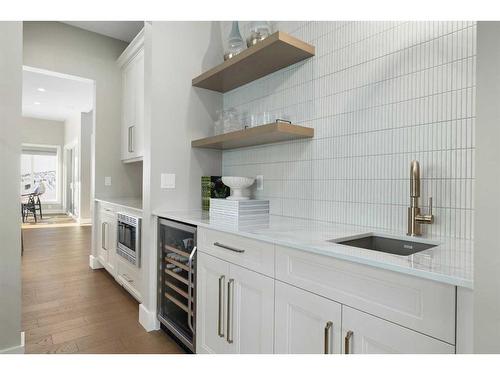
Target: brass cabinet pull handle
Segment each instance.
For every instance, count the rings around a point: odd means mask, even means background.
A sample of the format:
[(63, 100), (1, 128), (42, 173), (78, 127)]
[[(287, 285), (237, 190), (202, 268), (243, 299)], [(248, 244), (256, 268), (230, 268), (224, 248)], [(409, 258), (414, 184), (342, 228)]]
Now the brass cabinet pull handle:
[(134, 143), (133, 134), (134, 128), (135, 126), (131, 125), (133, 126), (129, 126), (128, 131), (128, 151), (132, 153), (133, 151), (134, 153)]
[(219, 292), (218, 319), (218, 333), (219, 337), (225, 337), (223, 320), (224, 310), (224, 302), (225, 290), (224, 292), (225, 286), (225, 276), (223, 275), (219, 277)]
[(225, 245), (218, 242), (214, 242), (214, 244), (212, 245), (222, 248), (235, 252), (239, 253), (243, 253), (246, 251), (241, 249), (240, 249)]
[(101, 248), (105, 249), (105, 244), (104, 246), (105, 238), (105, 222), (102, 222), (101, 225)]
[(353, 335), (353, 331), (347, 331), (345, 338), (344, 347), (345, 345), (344, 352), (346, 354), (350, 354), (350, 340)]
[(329, 321), (328, 321), (324, 329), (324, 353), (327, 354), (332, 354), (332, 340), (331, 333), (332, 335), (333, 322)]
[(101, 229), (101, 246), (104, 250), (108, 250), (107, 245), (107, 227), (108, 223), (106, 222), (102, 222)]
[(232, 319), (233, 321), (234, 289), (234, 279), (230, 279), (228, 283), (228, 292), (227, 313), (227, 342), (229, 343), (233, 343), (233, 324)]

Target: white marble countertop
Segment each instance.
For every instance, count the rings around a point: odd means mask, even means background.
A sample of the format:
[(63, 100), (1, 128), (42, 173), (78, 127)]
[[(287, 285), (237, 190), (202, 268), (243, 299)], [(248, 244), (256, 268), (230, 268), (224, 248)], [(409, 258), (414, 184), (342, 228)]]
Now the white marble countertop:
[(128, 198), (124, 197), (122, 198), (95, 198), (96, 201), (98, 201), (111, 204), (129, 209), (137, 210), (142, 212), (142, 199), (138, 198)]
[[(200, 210), (190, 211), (166, 211), (158, 210), (153, 212), (154, 215), (242, 236), (271, 243), (363, 264), (471, 289), (473, 288), (473, 241), (451, 238), (429, 237), (410, 238), (401, 233), (394, 233), (356, 226), (342, 225), (270, 215), (269, 223), (252, 226), (236, 226), (220, 223), (210, 219), (209, 214)], [(346, 238), (359, 236), (366, 234), (378, 234), (399, 239), (436, 244), (436, 247), (408, 256), (401, 256), (353, 247), (330, 242), (328, 240), (338, 240)]]

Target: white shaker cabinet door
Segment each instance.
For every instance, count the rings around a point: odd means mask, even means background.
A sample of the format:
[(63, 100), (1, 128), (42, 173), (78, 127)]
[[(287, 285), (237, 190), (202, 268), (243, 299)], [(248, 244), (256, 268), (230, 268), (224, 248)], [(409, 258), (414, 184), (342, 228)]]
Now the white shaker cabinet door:
[(234, 353), (234, 346), (227, 341), (226, 329), (227, 295), (227, 285), (229, 278), (229, 263), (201, 252), (198, 252), (197, 259), (197, 289), (196, 322), (197, 331), (196, 342), (196, 353), (202, 353), (217, 354), (230, 353)]
[(275, 352), (282, 354), (341, 354), (341, 305), (335, 302), (325, 298), (278, 281), (276, 281), (275, 318)]
[(392, 353), (407, 354), (454, 354), (455, 350), (454, 346), (387, 321), (351, 308), (343, 305), (342, 322), (343, 338), (342, 342), (344, 354), (388, 354)]
[(107, 254), (105, 261), (103, 265), (108, 272), (115, 277), (116, 271), (116, 257), (117, 225), (117, 221), (116, 214), (106, 211), (101, 213), (102, 223), (101, 225), (104, 231), (104, 236), (101, 237), (105, 245), (105, 249)]
[(234, 348), (235, 353), (246, 354), (271, 354), (275, 351), (273, 350), (274, 332), (274, 280), (271, 278), (245, 268), (231, 264), (230, 269), (230, 278), (227, 285), (227, 318), (226, 337)]
[(97, 230), (97, 251), (98, 259), (102, 266), (105, 267), (108, 261), (109, 236), (108, 234), (109, 230), (107, 228), (108, 224), (104, 215), (100, 212), (97, 219), (98, 220), (97, 225), (98, 225)]
[(133, 63), (131, 61), (122, 71), (122, 122), (121, 129), (122, 147), (121, 152), (122, 160), (126, 160), (133, 157), (131, 145), (131, 132), (134, 125), (135, 127), (135, 89), (134, 85), (136, 80), (134, 74), (135, 72)]
[(143, 132), (144, 116), (144, 51), (142, 48), (123, 69), (122, 74), (122, 160), (138, 158), (143, 156), (143, 148), (144, 136)]
[(135, 125), (133, 137), (134, 147), (134, 157), (143, 157), (144, 153), (144, 50), (141, 50), (135, 59), (135, 70), (134, 74), (135, 82), (135, 95), (134, 99), (135, 103)]

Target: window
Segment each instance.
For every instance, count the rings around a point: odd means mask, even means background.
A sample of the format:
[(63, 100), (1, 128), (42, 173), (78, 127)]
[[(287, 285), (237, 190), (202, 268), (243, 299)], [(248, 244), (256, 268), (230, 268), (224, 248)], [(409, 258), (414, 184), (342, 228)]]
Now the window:
[(41, 197), (42, 202), (55, 202), (59, 201), (58, 180), (59, 162), (58, 147), (52, 146), (35, 146), (23, 145), (21, 157), (21, 194), (26, 194), (32, 192), (39, 184), (43, 180), (45, 187), (45, 192)]

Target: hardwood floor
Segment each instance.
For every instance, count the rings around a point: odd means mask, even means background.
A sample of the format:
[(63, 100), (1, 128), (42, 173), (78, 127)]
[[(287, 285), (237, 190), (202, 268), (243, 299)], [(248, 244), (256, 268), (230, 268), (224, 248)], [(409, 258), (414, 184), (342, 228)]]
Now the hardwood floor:
[(91, 226), (86, 226), (34, 229), (24, 229), (24, 255), (22, 259), (22, 321), (26, 344), (26, 353), (185, 353), (168, 335), (161, 331), (147, 333), (138, 322), (138, 303), (123, 289), (114, 280), (105, 270), (91, 270), (88, 265), (88, 259), (91, 237)]

